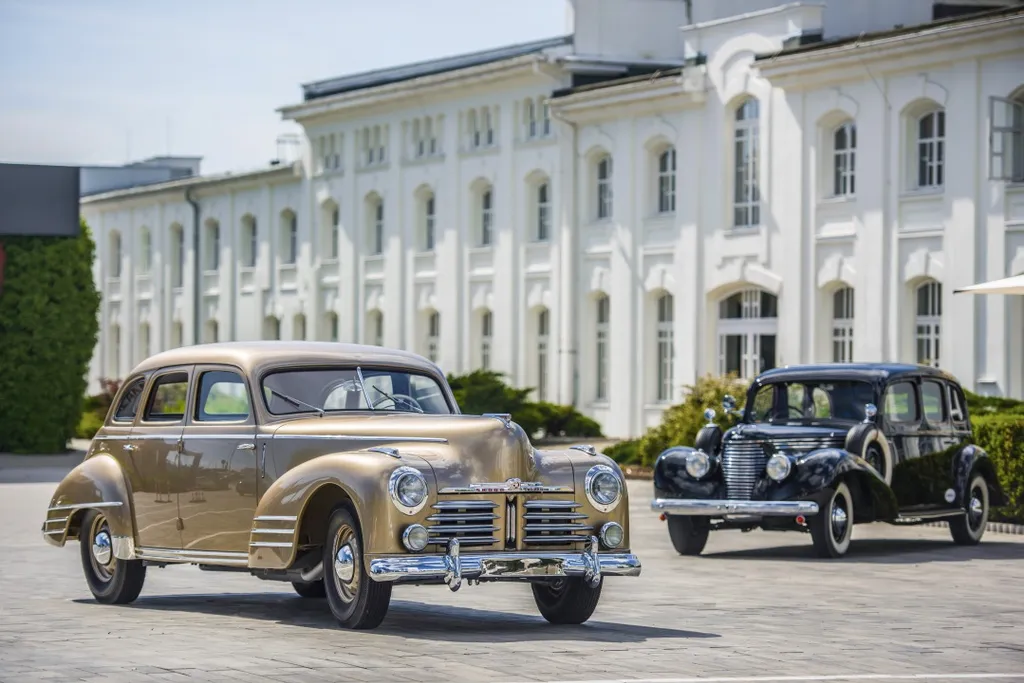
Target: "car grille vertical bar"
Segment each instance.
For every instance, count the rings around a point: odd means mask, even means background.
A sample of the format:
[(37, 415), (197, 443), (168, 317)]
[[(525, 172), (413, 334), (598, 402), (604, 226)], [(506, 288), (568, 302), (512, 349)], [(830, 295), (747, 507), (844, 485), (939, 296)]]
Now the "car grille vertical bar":
[(761, 442), (732, 439), (725, 443), (723, 450), (722, 467), (726, 488), (726, 497), (731, 500), (750, 500), (754, 485), (764, 472), (767, 458)]
[(430, 545), (446, 546), (451, 539), (457, 538), (462, 546), (488, 546), (500, 542), (494, 535), (499, 528), (494, 521), (500, 518), (495, 512), (498, 503), (486, 500), (442, 500), (431, 506), (436, 511), (426, 519)]

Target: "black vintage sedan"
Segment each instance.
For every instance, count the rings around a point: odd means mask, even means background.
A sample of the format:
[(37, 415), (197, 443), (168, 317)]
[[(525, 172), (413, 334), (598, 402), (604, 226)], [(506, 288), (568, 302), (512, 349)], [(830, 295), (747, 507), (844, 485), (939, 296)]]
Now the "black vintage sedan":
[(1005, 499), (989, 456), (974, 443), (963, 391), (954, 377), (936, 368), (895, 364), (829, 364), (784, 367), (762, 373), (750, 386), (744, 411), (735, 413), (735, 400), (727, 396), (723, 406), (740, 421), (726, 432), (712, 422), (716, 412), (709, 408), (704, 414), (710, 423), (699, 432), (693, 447), (671, 447), (659, 455), (654, 466), (655, 498), (651, 506), (667, 520), (671, 541), (679, 554), (700, 555), (712, 529), (752, 529), (809, 531), (819, 557), (843, 557), (851, 543), (853, 524), (882, 521), (900, 525), (947, 519), (954, 543), (968, 545), (978, 543), (985, 530), (991, 505), (1004, 505)]

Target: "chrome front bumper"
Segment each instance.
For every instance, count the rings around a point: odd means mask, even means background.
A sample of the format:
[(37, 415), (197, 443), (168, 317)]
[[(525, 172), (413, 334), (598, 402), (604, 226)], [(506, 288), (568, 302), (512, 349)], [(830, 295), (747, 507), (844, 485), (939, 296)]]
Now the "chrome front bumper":
[(679, 499), (666, 499), (660, 498), (652, 500), (651, 509), (656, 512), (662, 512), (668, 515), (708, 516), (723, 515), (749, 515), (772, 516), (812, 516), (819, 513), (818, 503), (811, 501), (759, 501), (737, 500)]
[(550, 577), (582, 577), (591, 585), (597, 585), (603, 575), (626, 576), (639, 576), (641, 569), (639, 559), (630, 553), (597, 553), (598, 539), (591, 535), (582, 553), (564, 552), (502, 552), (462, 555), (457, 538), (450, 541), (445, 555), (423, 556), (412, 555), (370, 559), (369, 576), (377, 582), (442, 578), (452, 591), (458, 590), (463, 579), (524, 579)]

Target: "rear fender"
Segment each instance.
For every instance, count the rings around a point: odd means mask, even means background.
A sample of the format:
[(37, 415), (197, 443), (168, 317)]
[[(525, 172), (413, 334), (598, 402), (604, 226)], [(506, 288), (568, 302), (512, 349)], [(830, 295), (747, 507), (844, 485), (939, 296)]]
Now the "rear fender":
[(77, 540), (81, 521), (89, 509), (101, 510), (109, 523), (114, 554), (120, 559), (134, 559), (135, 528), (129, 483), (120, 464), (114, 457), (104, 453), (99, 453), (86, 459), (65, 476), (58, 486), (50, 501), (42, 530), (44, 539), (56, 546), (63, 546), (67, 540)]
[(974, 474), (979, 473), (984, 476), (988, 485), (990, 498), (990, 506), (997, 507), (1008, 504), (1008, 499), (1001, 487), (993, 462), (986, 452), (976, 445), (970, 444), (963, 447), (953, 456), (953, 476), (955, 484), (954, 489), (956, 493), (954, 504), (965, 509), (970, 481)]

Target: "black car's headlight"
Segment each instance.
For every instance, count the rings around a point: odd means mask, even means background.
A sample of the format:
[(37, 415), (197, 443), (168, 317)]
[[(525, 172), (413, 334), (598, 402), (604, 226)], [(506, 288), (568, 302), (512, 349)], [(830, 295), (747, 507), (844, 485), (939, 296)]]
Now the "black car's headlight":
[(687, 473), (693, 478), (699, 480), (706, 476), (710, 472), (711, 466), (711, 457), (699, 449), (689, 453), (685, 456), (684, 465)]
[(788, 455), (777, 454), (768, 459), (766, 466), (766, 471), (769, 477), (776, 482), (780, 482), (787, 478), (792, 470), (792, 460)]

